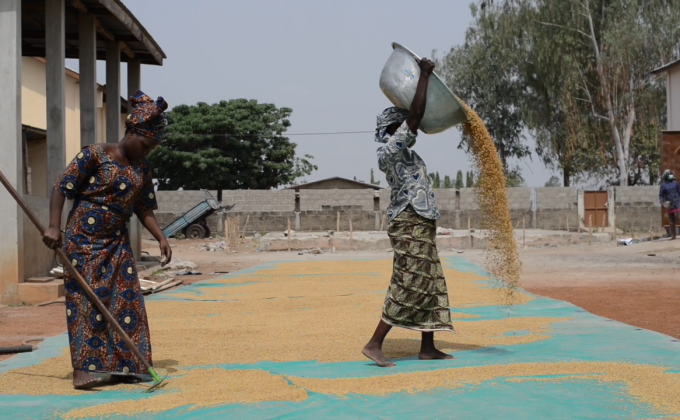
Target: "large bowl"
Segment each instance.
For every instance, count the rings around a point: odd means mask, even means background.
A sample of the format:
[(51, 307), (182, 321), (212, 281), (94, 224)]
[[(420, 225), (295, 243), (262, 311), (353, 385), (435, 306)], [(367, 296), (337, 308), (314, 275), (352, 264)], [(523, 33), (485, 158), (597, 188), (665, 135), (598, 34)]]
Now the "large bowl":
[[(408, 110), (415, 94), (420, 74), (420, 69), (416, 60), (421, 60), (418, 56), (403, 46), (397, 43), (392, 43), (393, 51), (385, 65), (382, 71), (379, 84), (382, 91), (395, 106)], [(419, 128), (427, 134), (434, 134), (442, 132), (466, 120), (466, 114), (461, 104), (451, 91), (443, 82), (437, 74), (432, 73), (429, 79), (425, 113)]]

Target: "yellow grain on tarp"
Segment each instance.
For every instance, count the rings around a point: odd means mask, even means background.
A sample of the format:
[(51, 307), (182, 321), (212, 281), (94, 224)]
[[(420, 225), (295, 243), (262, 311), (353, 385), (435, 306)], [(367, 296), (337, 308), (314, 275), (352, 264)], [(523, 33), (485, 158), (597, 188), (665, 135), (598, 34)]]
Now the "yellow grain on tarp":
[[(228, 404), (273, 401), (303, 401), (312, 393), (340, 396), (356, 395), (382, 396), (404, 392), (411, 393), (427, 392), (436, 389), (453, 389), (474, 386), (489, 381), (517, 382), (522, 381), (558, 381), (562, 382), (592, 380), (604, 383), (616, 383), (624, 386), (629, 396), (636, 402), (650, 404), (659, 415), (680, 416), (680, 374), (667, 372), (665, 367), (608, 362), (561, 362), (556, 363), (529, 363), (459, 368), (455, 367), (423, 372), (404, 373), (361, 378), (319, 379), (281, 376), (261, 371), (228, 371), (217, 369), (188, 371), (185, 377), (177, 377), (160, 392), (150, 394), (148, 398), (134, 401), (127, 400), (74, 410), (66, 413), (65, 418), (98, 417), (115, 414), (133, 416), (141, 413), (160, 412), (182, 407), (210, 407)], [(456, 360), (439, 362), (443, 366), (455, 366)]]
[[(34, 396), (49, 395), (59, 395), (63, 396), (86, 395), (94, 391), (75, 390), (72, 385), (73, 373), (69, 349), (62, 349), (62, 354), (56, 357), (48, 358), (35, 365), (14, 369), (0, 374), (0, 394), (13, 395), (30, 395)], [(177, 365), (176, 361), (160, 360), (154, 360), (154, 366), (158, 372), (173, 373), (177, 370), (173, 366)], [(96, 388), (98, 390), (133, 390), (137, 392), (141, 390), (140, 386), (146, 387), (150, 385), (135, 385), (119, 384), (114, 386), (109, 385)]]
[(173, 377), (161, 391), (152, 394), (147, 398), (122, 403), (119, 401), (70, 411), (63, 417), (67, 419), (86, 418), (97, 418), (113, 414), (130, 416), (142, 413), (156, 413), (183, 407), (188, 407), (192, 409), (239, 403), (252, 403), (276, 401), (302, 401), (308, 398), (306, 391), (290, 384), (282, 376), (274, 375), (261, 370), (225, 370), (217, 368), (203, 370), (194, 370), (183, 372), (184, 376)]
[[(186, 302), (150, 302), (148, 306), (155, 356), (164, 359), (201, 364), (226, 363), (255, 363), (261, 361), (286, 362), (304, 360), (316, 360), (324, 362), (358, 361), (365, 359), (360, 351), (379, 320), (391, 273), (391, 261), (364, 262), (305, 262), (285, 264), (277, 268), (261, 270), (249, 275), (251, 283), (235, 287), (203, 287), (200, 294), (183, 293), (181, 298), (207, 301), (188, 306)], [(548, 325), (564, 320), (559, 318), (527, 319), (508, 318), (492, 321), (453, 322), (458, 334), (436, 334), (437, 344), (443, 351), (455, 351), (488, 346), (537, 342), (549, 338)], [(495, 291), (478, 282), (484, 278), (472, 273), (461, 273), (451, 269), (445, 269), (452, 308), (496, 305)], [(390, 358), (414, 357), (419, 351), (420, 333), (395, 328), (385, 341), (385, 352)], [(213, 350), (193, 354), (191, 344)], [(242, 279), (220, 279), (210, 283), (228, 283)], [(528, 295), (522, 293), (522, 299), (531, 300)], [(524, 335), (514, 334), (519, 331), (528, 332)]]
[(477, 184), (475, 188), (475, 197), (480, 210), (480, 227), (486, 231), (487, 240), (485, 248), (486, 258), (485, 268), (493, 277), (501, 282), (501, 286), (498, 290), (502, 292), (501, 298), (503, 304), (515, 304), (520, 282), (521, 265), (518, 252), (507, 199), (506, 178), (495, 145), (482, 120), (472, 109), (461, 101), (468, 118), (463, 124), (464, 133), (468, 136), (472, 162), (477, 176)]
[[(174, 376), (176, 371), (191, 366), (222, 364), (247, 364), (265, 361), (284, 362), (317, 360), (327, 362), (365, 361), (361, 350), (379, 320), (391, 273), (391, 261), (364, 262), (304, 262), (285, 264), (277, 268), (256, 271), (249, 275), (249, 284), (243, 284), (243, 278), (219, 279), (210, 283), (242, 282), (238, 287), (200, 287), (200, 293), (183, 293), (187, 299), (204, 300), (208, 302), (176, 301), (147, 301), (155, 365), (160, 371)], [(495, 305), (495, 292), (478, 281), (484, 279), (473, 273), (462, 273), (446, 267), (446, 274), (456, 333), (440, 333), (435, 336), (436, 344), (442, 351), (451, 352), (501, 345), (514, 345), (541, 341), (550, 337), (550, 325), (565, 320), (561, 318), (505, 318), (491, 321), (479, 320), (475, 316), (456, 313), (455, 308)], [(83, 392), (72, 389), (70, 360), (67, 348), (61, 357), (48, 359), (34, 366), (12, 370), (0, 375), (0, 393), (35, 395), (77, 395)], [(388, 357), (396, 359), (418, 355), (421, 335), (417, 332), (395, 328), (386, 339), (384, 349)], [(530, 300), (528, 295), (522, 293), (523, 299)]]
[(680, 374), (667, 372), (666, 368), (658, 366), (603, 362), (590, 362), (572, 363), (533, 363), (442, 369), (434, 371), (398, 374), (394, 375), (347, 379), (329, 379), (289, 378), (294, 384), (311, 392), (341, 396), (352, 394), (379, 396), (403, 392), (412, 393), (423, 392), (439, 388), (453, 389), (499, 379), (509, 380), (520, 377), (524, 379), (552, 375), (576, 375), (573, 380), (593, 380), (609, 383), (622, 383), (627, 389), (629, 394), (639, 402), (651, 404), (660, 414), (680, 416)]

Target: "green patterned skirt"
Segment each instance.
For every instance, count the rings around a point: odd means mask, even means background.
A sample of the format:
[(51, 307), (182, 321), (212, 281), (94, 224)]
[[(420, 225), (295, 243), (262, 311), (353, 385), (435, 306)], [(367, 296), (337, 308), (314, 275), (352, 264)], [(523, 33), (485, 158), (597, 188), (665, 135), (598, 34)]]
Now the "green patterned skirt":
[(383, 308), (382, 320), (389, 325), (423, 332), (442, 331), (453, 331), (447, 288), (436, 246), (436, 222), (419, 215), (409, 206), (396, 217), (390, 225), (388, 232), (394, 252), (393, 273)]

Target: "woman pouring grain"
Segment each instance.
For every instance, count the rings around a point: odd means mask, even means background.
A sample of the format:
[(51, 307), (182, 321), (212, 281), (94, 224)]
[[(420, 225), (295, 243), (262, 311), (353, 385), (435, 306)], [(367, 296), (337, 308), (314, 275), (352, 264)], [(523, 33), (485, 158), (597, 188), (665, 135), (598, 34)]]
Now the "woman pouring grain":
[(419, 331), (422, 335), (421, 349), (418, 358), (425, 360), (454, 358), (434, 348), (434, 331), (453, 331), (446, 284), (437, 251), (435, 239), (436, 231), (436, 221), (440, 216), (435, 205), (435, 198), (424, 161), (411, 148), (415, 145), (418, 128), (425, 112), (428, 81), (435, 65), (429, 60), (421, 59), (418, 64), (421, 70), (415, 95), (408, 111), (400, 108), (388, 108), (378, 117), (375, 140), (383, 144), (377, 151), (380, 170), (385, 173), (392, 192), (388, 211), (389, 225), (388, 232), (394, 252), (393, 273), (383, 308), (382, 317), (370, 341), (363, 349), (362, 353), (382, 367), (396, 366), (383, 355), (382, 346), (384, 339), (393, 326)]

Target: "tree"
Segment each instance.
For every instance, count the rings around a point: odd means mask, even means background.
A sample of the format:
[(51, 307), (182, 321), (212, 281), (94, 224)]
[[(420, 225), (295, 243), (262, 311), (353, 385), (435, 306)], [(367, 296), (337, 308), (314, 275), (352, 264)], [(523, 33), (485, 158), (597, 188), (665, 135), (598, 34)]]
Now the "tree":
[[(535, 137), (537, 154), (550, 169), (562, 171), (564, 186), (588, 177), (605, 184), (628, 185), (653, 182), (658, 176), (658, 130), (665, 125), (664, 81), (650, 74), (650, 70), (678, 57), (680, 42), (680, 3), (663, 0), (486, 0), (481, 11), (473, 4), (473, 22), (467, 31), (465, 44), (453, 48), (442, 60), (440, 68), (449, 84), (475, 109), (488, 127), (503, 161), (504, 153), (512, 157), (518, 128), (527, 130)], [(503, 113), (509, 117), (506, 123), (495, 116)], [(479, 78), (488, 78), (488, 84)]]
[(523, 178), (518, 170), (514, 169), (514, 170), (509, 171), (507, 175), (506, 176), (506, 187), (523, 187), (524, 185), (524, 178)]
[(218, 200), (222, 201), (222, 189), (268, 189), (290, 184), (297, 178), (309, 174), (319, 168), (311, 163), (312, 156), (306, 155), (302, 158), (295, 156), (296, 145), (283, 135), (290, 126), (289, 117), (293, 110), (289, 108), (278, 108), (272, 104), (260, 104), (256, 100), (236, 99), (210, 105), (200, 102), (195, 105), (180, 105), (174, 108), (168, 114), (169, 125), (167, 129), (166, 140), (150, 156), (161, 190), (192, 189), (214, 189), (218, 191)]
[(473, 188), (474, 186), (474, 176), (472, 171), (468, 171), (467, 173), (466, 171), (466, 188)]
[(376, 181), (374, 178), (374, 172), (373, 168), (371, 168), (370, 177), (370, 184), (374, 185), (379, 186), (381, 181)]
[(433, 189), (434, 188), (440, 188), (441, 186), (440, 178), (438, 172), (434, 172), (436, 173), (430, 173), (429, 176), (431, 180)]
[[(524, 143), (524, 126), (520, 104), (523, 99), (524, 86), (521, 79), (517, 77), (522, 58), (516, 34), (518, 29), (513, 26), (514, 22), (503, 17), (505, 13), (512, 14), (514, 9), (509, 5), (495, 8), (489, 12), (489, 5), (480, 11), (474, 3), (471, 7), (473, 22), (466, 32), (466, 38), (463, 45), (454, 47), (440, 60), (436, 60), (436, 70), (454, 90), (458, 96), (472, 108), (484, 122), (494, 142), (505, 173), (508, 174), (509, 160), (513, 158), (522, 159), (531, 155), (531, 151)], [(459, 148), (467, 147), (469, 140), (464, 134)]]
[[(575, 34), (584, 52), (577, 57), (583, 58), (576, 65), (581, 81), (576, 92), (588, 118), (608, 131), (606, 154), (615, 175), (611, 182), (627, 186), (635, 175), (635, 170), (631, 171), (631, 146), (634, 130), (639, 122), (639, 115), (649, 110), (650, 105), (654, 108), (653, 99), (648, 97), (649, 91), (656, 91), (657, 97), (663, 95), (660, 85), (649, 70), (670, 59), (677, 51), (679, 34), (677, 20), (680, 15), (680, 5), (676, 2), (669, 2), (661, 0), (644, 1), (632, 0), (570, 0), (565, 2), (576, 12), (564, 15), (556, 15), (554, 21), (538, 22), (545, 26), (553, 26)], [(547, 10), (556, 6), (556, 2), (541, 0), (539, 6)]]
[(537, 132), (537, 151), (547, 164), (558, 163), (564, 173), (564, 185), (569, 185), (570, 176), (583, 174), (603, 179), (607, 184), (628, 185), (650, 182), (658, 175), (658, 129), (664, 125), (665, 114), (663, 102), (664, 90), (663, 81), (650, 74), (652, 68), (677, 58), (680, 32), (677, 22), (680, 17), (680, 3), (663, 0), (567, 0), (558, 2), (547, 0), (504, 0), (504, 4), (516, 4), (522, 11), (523, 20), (515, 26), (523, 29), (522, 36), (526, 67), (520, 77), (527, 82), (528, 89), (524, 106), (529, 128)]
[(443, 188), (453, 188), (453, 184), (451, 179), (447, 174), (444, 179), (444, 183)]
[(561, 183), (561, 181), (558, 177), (553, 175), (554, 176), (551, 176), (549, 180), (545, 183), (545, 187), (560, 187)]
[(461, 170), (460, 169), (457, 173), (456, 179), (455, 188), (460, 190), (461, 189), (464, 187), (463, 180), (463, 175)]

